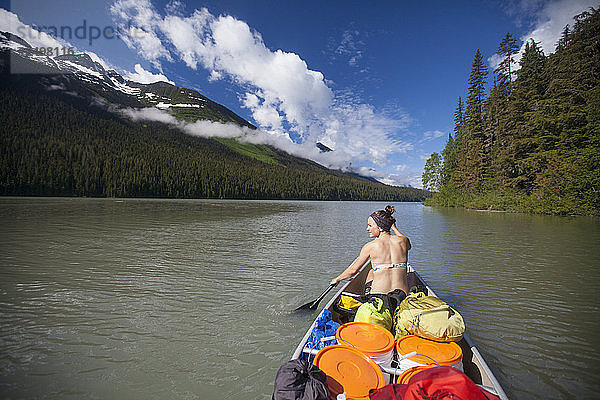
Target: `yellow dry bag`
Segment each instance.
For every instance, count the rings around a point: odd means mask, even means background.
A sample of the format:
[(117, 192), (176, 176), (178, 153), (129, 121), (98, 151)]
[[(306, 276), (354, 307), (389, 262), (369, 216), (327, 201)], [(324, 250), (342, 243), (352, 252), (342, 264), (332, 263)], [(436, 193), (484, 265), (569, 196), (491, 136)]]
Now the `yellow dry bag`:
[(397, 307), (394, 320), (396, 339), (411, 334), (436, 341), (444, 342), (457, 341), (463, 337), (465, 330), (465, 325), (462, 316), (455, 310), (443, 301), (436, 297), (432, 296), (427, 296), (423, 293), (419, 292), (409, 294)]

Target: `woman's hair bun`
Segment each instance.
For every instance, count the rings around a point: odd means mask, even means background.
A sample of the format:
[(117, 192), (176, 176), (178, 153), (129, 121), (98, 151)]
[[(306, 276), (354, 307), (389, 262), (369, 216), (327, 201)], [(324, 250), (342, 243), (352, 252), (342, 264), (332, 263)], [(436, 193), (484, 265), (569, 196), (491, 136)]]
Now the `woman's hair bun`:
[(394, 212), (395, 210), (394, 206), (390, 205), (388, 205), (385, 207), (385, 211), (391, 216)]

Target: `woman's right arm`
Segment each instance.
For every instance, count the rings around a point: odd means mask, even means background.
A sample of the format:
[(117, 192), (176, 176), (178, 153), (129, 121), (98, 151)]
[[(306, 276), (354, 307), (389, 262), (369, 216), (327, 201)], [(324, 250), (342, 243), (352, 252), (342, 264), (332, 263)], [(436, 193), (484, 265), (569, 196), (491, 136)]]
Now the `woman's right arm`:
[(410, 250), (411, 248), (411, 244), (409, 238), (405, 235), (400, 232), (394, 223), (392, 226), (392, 231), (398, 236), (402, 236), (406, 238), (407, 244), (407, 250)]

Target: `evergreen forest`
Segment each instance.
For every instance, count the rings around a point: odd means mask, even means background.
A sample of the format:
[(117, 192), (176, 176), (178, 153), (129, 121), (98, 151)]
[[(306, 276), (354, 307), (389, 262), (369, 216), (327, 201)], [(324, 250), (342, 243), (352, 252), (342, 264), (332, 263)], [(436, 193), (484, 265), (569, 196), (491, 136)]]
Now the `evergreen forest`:
[(118, 197), (264, 199), (422, 201), (429, 194), (423, 190), (405, 187), (394, 187), (329, 169), (311, 161), (295, 157), (269, 146), (244, 144), (231, 139), (210, 139), (187, 135), (173, 127), (157, 122), (133, 122), (77, 96), (48, 90), (39, 84), (40, 76), (26, 75), (12, 75), (4, 70), (0, 84), (0, 195)]
[[(423, 175), (424, 188), (436, 191), (425, 203), (431, 205), (565, 215), (600, 215), (600, 12), (594, 8), (574, 17), (574, 26), (566, 26), (553, 54), (546, 55), (535, 41), (530, 39), (526, 44), (520, 61), (516, 64), (515, 57), (519, 50), (516, 39), (509, 33), (500, 41), (498, 52), (503, 58), (496, 70), (488, 71), (480, 51), (476, 51), (468, 81), (467, 97), (459, 97), (454, 117), (454, 129), (441, 153), (433, 153), (426, 163)], [(492, 87), (487, 97), (485, 86), (493, 79)]]

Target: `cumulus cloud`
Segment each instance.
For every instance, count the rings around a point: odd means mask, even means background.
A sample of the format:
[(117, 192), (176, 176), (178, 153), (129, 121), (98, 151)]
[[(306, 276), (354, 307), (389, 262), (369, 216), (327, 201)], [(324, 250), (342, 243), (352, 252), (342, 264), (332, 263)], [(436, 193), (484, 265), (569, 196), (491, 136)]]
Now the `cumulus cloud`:
[[(159, 69), (160, 61), (179, 59), (192, 69), (203, 68), (210, 72), (209, 80), (228, 78), (240, 86), (244, 92), (239, 96), (241, 105), (249, 110), (260, 131), (268, 133), (279, 146), (289, 152), (310, 158), (327, 166), (342, 169), (351, 168), (350, 160), (368, 160), (380, 166), (386, 165), (389, 154), (410, 150), (413, 145), (394, 139), (394, 134), (407, 126), (404, 117), (391, 117), (366, 104), (349, 104), (337, 101), (337, 94), (332, 91), (321, 72), (310, 69), (305, 61), (297, 54), (279, 49), (274, 51), (266, 47), (260, 33), (255, 31), (245, 22), (228, 15), (213, 16), (205, 7), (185, 16), (177, 6), (178, 12), (172, 12), (168, 6), (163, 17), (148, 0), (117, 0), (110, 8), (118, 26), (131, 27), (123, 38), (127, 45), (136, 49), (139, 54)], [(335, 151), (325, 154), (319, 152), (315, 145), (318, 140), (331, 144)], [(352, 34), (341, 51), (354, 43)], [(289, 138), (294, 136), (296, 144)]]
[(572, 27), (574, 22), (573, 17), (578, 14), (589, 9), (591, 7), (597, 6), (597, 0), (562, 0), (548, 3), (541, 11), (538, 16), (536, 25), (532, 31), (522, 36), (521, 39), (524, 43), (531, 38), (540, 43), (541, 47), (546, 55), (554, 52), (558, 41), (565, 26), (568, 24)]
[[(597, 0), (561, 0), (544, 3), (537, 1), (523, 0), (516, 6), (511, 7), (513, 10), (518, 9), (524, 12), (531, 12), (535, 9), (535, 22), (533, 28), (525, 34), (520, 37), (521, 45), (520, 52), (515, 56), (516, 68), (519, 68), (518, 62), (525, 48), (526, 43), (531, 39), (538, 43), (546, 55), (555, 52), (556, 45), (561, 36), (565, 26), (568, 25), (572, 28), (574, 22), (573, 17), (590, 8), (597, 6)], [(503, 58), (497, 54), (493, 54), (488, 60), (488, 64), (494, 69), (498, 67)]]
[[(134, 109), (109, 107), (112, 111), (136, 121), (143, 120), (158, 121), (176, 127), (189, 134), (206, 137), (232, 137), (245, 142), (271, 145), (297, 156), (311, 159), (329, 167), (358, 173), (397, 185), (397, 181), (372, 168), (357, 166), (350, 161), (367, 161), (378, 166), (385, 166), (390, 154), (412, 150), (412, 144), (394, 139), (394, 133), (407, 128), (409, 117), (399, 109), (379, 111), (370, 105), (346, 100), (344, 93), (334, 93), (321, 72), (312, 70), (299, 55), (281, 50), (272, 51), (265, 46), (260, 33), (254, 31), (244, 22), (229, 16), (215, 17), (205, 9), (195, 11), (189, 16), (183, 17), (183, 3), (173, 0), (166, 6), (167, 16), (161, 16), (147, 0), (119, 0), (110, 9), (119, 24), (122, 39), (162, 73), (161, 63), (179, 58), (191, 68), (201, 67), (210, 71), (210, 80), (230, 78), (244, 89), (245, 93), (240, 96), (241, 104), (250, 110), (261, 129), (254, 130), (232, 124), (223, 124), (209, 121), (185, 122), (177, 120), (171, 113), (155, 108)], [(38, 31), (20, 21), (17, 15), (0, 8), (0, 29), (24, 38), (34, 47), (74, 47), (70, 43)], [(162, 81), (173, 83), (163, 73), (153, 74), (136, 63), (133, 72), (124, 71), (125, 78), (144, 83)], [(111, 65), (91, 51), (88, 55), (106, 69), (114, 69)], [(318, 140), (336, 150), (323, 154), (316, 146)], [(300, 140), (291, 140), (290, 132), (295, 133)]]
[[(416, 181), (408, 176), (394, 174), (390, 175), (370, 167), (353, 165), (347, 161), (351, 155), (344, 151), (338, 151), (323, 153), (312, 143), (294, 143), (287, 134), (244, 127), (231, 123), (223, 123), (204, 120), (199, 120), (193, 123), (179, 120), (167, 111), (152, 107), (136, 109), (132, 108), (119, 108), (109, 104), (108, 109), (113, 112), (136, 121), (157, 121), (176, 128), (186, 133), (194, 136), (235, 138), (241, 142), (256, 144), (267, 144), (283, 150), (290, 154), (300, 157), (311, 159), (323, 165), (333, 166), (347, 172), (354, 172), (367, 177), (372, 177), (384, 183), (397, 186), (415, 185)], [(405, 171), (401, 168), (400, 172)], [(98, 105), (107, 106), (102, 104)]]
[(134, 73), (127, 71), (125, 72), (124, 77), (129, 80), (144, 84), (148, 84), (157, 82), (162, 81), (175, 85), (174, 82), (169, 80), (165, 75), (161, 74), (154, 74), (149, 71), (146, 71), (140, 64), (136, 64), (134, 67), (135, 72)]
[[(162, 42), (152, 28), (161, 18), (159, 14), (155, 12), (153, 8), (145, 5), (150, 5), (149, 1), (141, 2), (146, 7), (135, 7), (136, 1), (134, 0), (119, 1), (118, 4), (112, 5), (110, 9), (112, 14), (119, 22), (117, 31), (119, 36), (129, 48), (136, 50), (138, 54), (148, 60), (158, 69), (162, 71), (160, 61), (161, 58), (171, 61), (173, 60), (169, 51), (163, 46)], [(136, 13), (126, 12), (130, 10), (136, 10)], [(125, 23), (127, 21), (131, 23)]]

